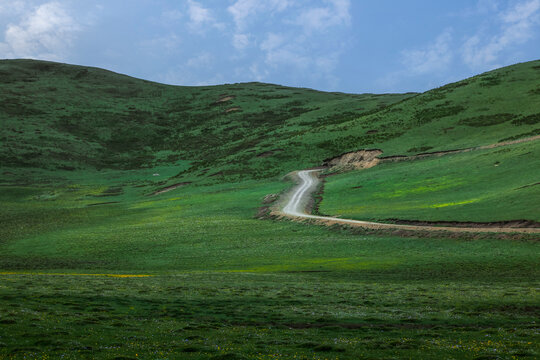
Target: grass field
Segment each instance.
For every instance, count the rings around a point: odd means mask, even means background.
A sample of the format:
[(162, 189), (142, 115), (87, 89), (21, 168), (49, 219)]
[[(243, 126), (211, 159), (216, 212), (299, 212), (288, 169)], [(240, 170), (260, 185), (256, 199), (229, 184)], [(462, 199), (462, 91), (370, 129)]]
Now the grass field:
[[(422, 94), (349, 95), (255, 83), (191, 88), (160, 85), (90, 68), (33, 61), (1, 61), (0, 66), (0, 167), (0, 359), (388, 359), (407, 358), (460, 359), (536, 359), (540, 354), (538, 330), (540, 262), (537, 239), (531, 236), (407, 234), (321, 226), (257, 217), (266, 195), (283, 193), (294, 184), (281, 179), (287, 172), (322, 164), (324, 160), (355, 149), (380, 148), (387, 157), (492, 144), (503, 140), (524, 138), (538, 133), (538, 61), (502, 69)], [(510, 220), (540, 221), (537, 204), (540, 149), (538, 141), (412, 161), (379, 164), (374, 168), (327, 177), (320, 212), (360, 219), (487, 222)], [(152, 194), (176, 183), (178, 187), (157, 195)]]
[(335, 175), (326, 178), (324, 197), (320, 205), (320, 212), (327, 214), (339, 214), (346, 218), (353, 218), (361, 220), (383, 220), (394, 219), (436, 221), (489, 222), (516, 220), (540, 221), (540, 212), (538, 207), (540, 156), (540, 144), (537, 140), (531, 142), (490, 149), (394, 163), (384, 163), (370, 169)]
[[(13, 227), (29, 226), (1, 246), (2, 290), (1, 353), (10, 358), (39, 358), (46, 352), (50, 357), (205, 358), (231, 354), (228, 358), (341, 358), (441, 357), (446, 358), (474, 358), (481, 355), (534, 357), (538, 348), (534, 342), (536, 329), (538, 262), (536, 242), (505, 240), (488, 237), (476, 239), (401, 238), (396, 236), (355, 234), (350, 231), (292, 223), (251, 219), (257, 208), (248, 206), (257, 203), (264, 194), (281, 189), (283, 184), (256, 183), (227, 189), (213, 186), (202, 191), (184, 189), (182, 194), (161, 195), (157, 198), (65, 211), (71, 199), (64, 198), (62, 207), (37, 210), (40, 200), (30, 199), (34, 222), (13, 220)], [(153, 275), (149, 277), (110, 277), (103, 274)], [(15, 209), (19, 202), (2, 201)]]

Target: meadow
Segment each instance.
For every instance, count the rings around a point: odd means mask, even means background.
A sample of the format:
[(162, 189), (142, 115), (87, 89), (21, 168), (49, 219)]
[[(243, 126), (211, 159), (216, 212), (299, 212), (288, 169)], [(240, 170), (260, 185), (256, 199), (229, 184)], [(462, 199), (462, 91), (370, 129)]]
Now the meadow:
[(409, 161), (382, 163), (374, 168), (333, 175), (325, 178), (324, 196), (319, 208), (321, 213), (338, 214), (346, 218), (353, 218), (361, 220), (386, 220), (395, 219), (408, 220), (474, 222), (500, 222), (516, 220), (525, 220), (540, 221), (540, 213), (538, 207), (538, 169), (540, 169), (540, 146), (538, 140), (504, 147), (431, 157)]
[[(389, 359), (406, 358), (461, 359), (531, 359), (539, 357), (538, 316), (540, 265), (536, 236), (377, 231), (335, 225), (330, 227), (267, 217), (264, 208), (294, 185), (285, 175), (291, 171), (321, 165), (325, 159), (358, 149), (379, 148), (384, 156), (407, 155), (485, 145), (537, 135), (539, 61), (501, 69), (421, 94), (349, 95), (255, 83), (189, 88), (151, 83), (92, 68), (33, 61), (2, 61), (0, 112), (0, 359)], [(370, 169), (327, 176), (319, 212), (361, 219), (484, 222), (516, 220), (538, 221), (538, 141), (402, 162), (384, 162)]]

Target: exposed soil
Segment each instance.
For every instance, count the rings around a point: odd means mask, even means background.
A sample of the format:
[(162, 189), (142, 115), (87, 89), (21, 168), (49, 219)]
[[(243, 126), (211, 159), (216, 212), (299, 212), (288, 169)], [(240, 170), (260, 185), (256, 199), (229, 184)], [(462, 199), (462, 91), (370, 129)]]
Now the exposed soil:
[(232, 107), (230, 108), (225, 110), (225, 113), (229, 113), (239, 111), (242, 109), (239, 107)]
[(330, 168), (330, 171), (334, 171), (337, 172), (370, 168), (376, 166), (381, 160), (377, 157), (383, 153), (380, 149), (367, 149), (353, 152), (346, 153), (334, 158), (324, 160), (324, 165)]
[(229, 95), (222, 97), (217, 101), (215, 102), (217, 103), (221, 103), (229, 101), (234, 99), (236, 97), (233, 95)]
[(271, 209), (270, 211), (270, 206), (263, 206), (258, 208), (257, 212), (254, 216), (254, 218), (263, 220), (265, 219), (269, 219), (270, 217)]
[(461, 149), (441, 151), (436, 152), (422, 153), (416, 155), (408, 156), (400, 155), (384, 157), (380, 157), (380, 162), (384, 162), (407, 161), (419, 159), (429, 157), (435, 157), (464, 152), (472, 151), (474, 149), (472, 148), (468, 149)]
[(538, 222), (527, 220), (518, 220), (495, 222), (466, 222), (444, 221), (439, 221), (435, 222), (415, 220), (385, 219), (384, 222), (388, 222), (396, 224), (406, 225), (427, 226), (442, 226), (453, 227), (476, 228), (540, 228), (540, 222)]
[(337, 226), (343, 228), (371, 230), (376, 232), (389, 233), (395, 236), (404, 237), (427, 237), (429, 238), (441, 236), (447, 238), (463, 238), (466, 233), (472, 236), (482, 233), (502, 236), (501, 239), (509, 239), (518, 240), (524, 238), (539, 240), (537, 234), (540, 233), (540, 228), (536, 227), (484, 227), (480, 226), (472, 227), (458, 226), (412, 225), (402, 224), (380, 223), (352, 222), (347, 219), (330, 218), (326, 219), (306, 219), (302, 217), (294, 217), (278, 211), (272, 211), (267, 218), (278, 218), (287, 217), (297, 221), (309, 221), (309, 223), (318, 224), (330, 227)]
[(278, 194), (267, 194), (263, 199), (263, 204), (270, 204), (274, 202), (278, 199)]
[(182, 182), (180, 183), (174, 184), (163, 188), (158, 190), (151, 194), (153, 196), (157, 195), (173, 190), (177, 188), (191, 184), (191, 182)]

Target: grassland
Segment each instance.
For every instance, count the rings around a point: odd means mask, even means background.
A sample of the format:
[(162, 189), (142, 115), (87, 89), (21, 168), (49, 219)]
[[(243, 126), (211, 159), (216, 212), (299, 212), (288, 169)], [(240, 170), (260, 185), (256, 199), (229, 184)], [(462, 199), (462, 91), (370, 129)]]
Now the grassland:
[(538, 186), (538, 169), (540, 169), (540, 145), (538, 141), (497, 148), (393, 163), (384, 163), (370, 169), (345, 173), (327, 177), (323, 199), (320, 205), (320, 212), (328, 214), (339, 214), (346, 218), (353, 218), (361, 220), (386, 220), (393, 219), (435, 221), (482, 222), (496, 222), (518, 220), (540, 221), (540, 213), (537, 206), (539, 190)]
[[(182, 194), (170, 194), (117, 204), (70, 209), (70, 202), (82, 193), (60, 193), (56, 200), (45, 200), (26, 192), (26, 207), (36, 211), (27, 218), (3, 223), (12, 226), (0, 253), (2, 286), (1, 353), (12, 358), (66, 357), (71, 358), (218, 358), (231, 353), (230, 358), (345, 358), (389, 358), (396, 357), (471, 358), (484, 355), (534, 357), (538, 349), (534, 344), (536, 323), (538, 266), (537, 243), (484, 237), (478, 239), (408, 238), (386, 235), (372, 235), (282, 221), (263, 221), (251, 218), (262, 195), (281, 189), (283, 183), (256, 183), (182, 190)], [(153, 275), (141, 278), (75, 275), (91, 273)], [(2, 200), (13, 215), (21, 204), (19, 197)], [(42, 207), (42, 201), (56, 202), (56, 207)]]
[[(406, 358), (505, 359), (538, 357), (538, 241), (532, 237), (512, 238), (494, 235), (445, 235), (374, 233), (334, 226), (330, 228), (281, 220), (261, 220), (256, 216), (266, 195), (283, 193), (292, 184), (281, 179), (287, 172), (321, 164), (324, 159), (362, 148), (381, 148), (385, 157), (492, 144), (507, 138), (521, 138), (537, 134), (539, 61), (505, 68), (422, 94), (348, 95), (254, 83), (192, 88), (167, 86), (138, 80), (96, 69), (32, 61), (1, 61), (0, 136), (0, 358), (202, 359), (385, 359)], [(466, 221), (538, 220), (538, 145), (534, 142), (410, 162), (386, 163), (367, 170), (328, 177), (320, 211), (360, 218)], [(151, 196), (158, 189), (181, 183), (177, 189)]]

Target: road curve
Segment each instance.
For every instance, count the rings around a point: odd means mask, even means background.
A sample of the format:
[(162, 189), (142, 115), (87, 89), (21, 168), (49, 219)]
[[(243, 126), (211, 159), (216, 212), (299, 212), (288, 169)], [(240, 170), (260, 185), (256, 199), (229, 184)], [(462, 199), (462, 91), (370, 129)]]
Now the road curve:
[(338, 218), (337, 217), (319, 216), (306, 213), (305, 209), (312, 193), (314, 192), (319, 182), (318, 178), (314, 175), (322, 170), (304, 170), (296, 172), (300, 181), (299, 185), (294, 188), (291, 196), (288, 202), (278, 214), (295, 219), (311, 219), (330, 224), (346, 224), (373, 229), (395, 229), (412, 230), (461, 232), (504, 233), (540, 233), (540, 228), (502, 228), (488, 227), (484, 228), (478, 227), (471, 228), (465, 227), (449, 227), (408, 225), (390, 224)]

